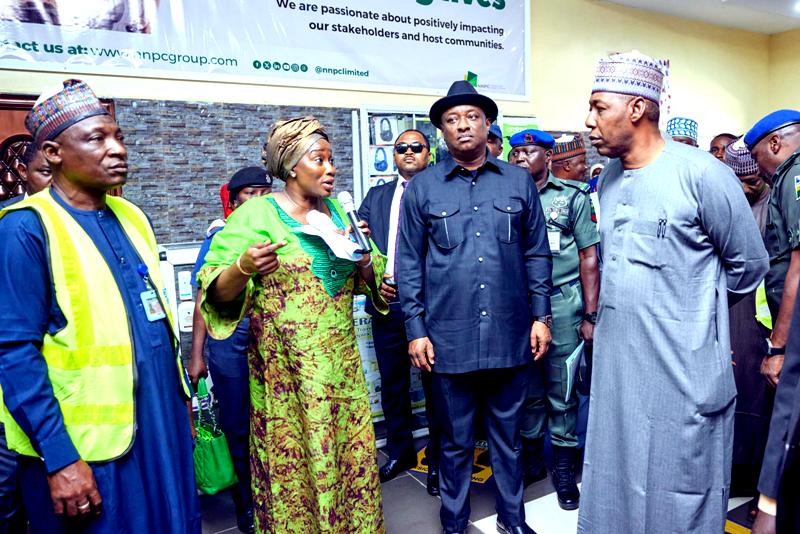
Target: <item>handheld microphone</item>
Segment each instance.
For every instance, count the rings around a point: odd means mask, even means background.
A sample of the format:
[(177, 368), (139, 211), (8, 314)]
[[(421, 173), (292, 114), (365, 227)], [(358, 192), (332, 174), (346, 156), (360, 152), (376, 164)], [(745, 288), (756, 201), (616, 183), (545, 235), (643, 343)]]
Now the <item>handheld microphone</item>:
[(359, 219), (354, 204), (353, 199), (350, 193), (346, 191), (342, 191), (337, 196), (338, 201), (348, 217), (352, 230), (359, 248), (356, 252), (363, 254), (368, 253), (372, 251), (372, 247), (370, 242), (358, 226)]

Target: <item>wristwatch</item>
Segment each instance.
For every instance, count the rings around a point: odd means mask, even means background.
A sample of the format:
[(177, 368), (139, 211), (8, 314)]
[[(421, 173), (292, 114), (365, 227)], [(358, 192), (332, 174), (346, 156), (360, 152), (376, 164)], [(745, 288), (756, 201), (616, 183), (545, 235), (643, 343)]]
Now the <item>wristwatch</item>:
[(545, 315), (543, 316), (538, 316), (534, 317), (534, 322), (540, 322), (545, 324), (549, 329), (552, 328), (552, 315)]
[(596, 311), (592, 312), (584, 313), (583, 318), (583, 320), (588, 322), (593, 325), (596, 325), (598, 315)]
[(770, 356), (783, 355), (785, 354), (785, 347), (774, 347), (772, 343), (770, 338), (765, 338), (763, 345), (763, 351), (766, 355)]

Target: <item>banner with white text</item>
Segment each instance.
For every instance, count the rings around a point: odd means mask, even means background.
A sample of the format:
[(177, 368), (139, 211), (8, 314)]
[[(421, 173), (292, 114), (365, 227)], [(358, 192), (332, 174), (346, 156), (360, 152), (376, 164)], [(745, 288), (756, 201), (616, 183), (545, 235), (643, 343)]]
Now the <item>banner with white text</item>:
[(454, 80), (468, 79), (484, 93), (503, 99), (520, 100), (528, 95), (528, 67), (530, 63), (529, 0), (190, 0), (0, 0), (0, 68), (246, 83), (436, 94), (444, 93)]

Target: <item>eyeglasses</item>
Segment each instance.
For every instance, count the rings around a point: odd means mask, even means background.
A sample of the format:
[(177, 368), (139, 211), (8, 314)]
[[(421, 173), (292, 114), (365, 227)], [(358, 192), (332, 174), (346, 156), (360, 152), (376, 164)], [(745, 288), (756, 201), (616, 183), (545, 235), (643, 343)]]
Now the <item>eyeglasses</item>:
[(410, 147), (413, 153), (420, 154), (423, 150), (423, 149), (427, 148), (423, 143), (419, 142), (415, 142), (411, 143), (399, 143), (394, 147), (396, 152), (399, 154), (405, 154)]

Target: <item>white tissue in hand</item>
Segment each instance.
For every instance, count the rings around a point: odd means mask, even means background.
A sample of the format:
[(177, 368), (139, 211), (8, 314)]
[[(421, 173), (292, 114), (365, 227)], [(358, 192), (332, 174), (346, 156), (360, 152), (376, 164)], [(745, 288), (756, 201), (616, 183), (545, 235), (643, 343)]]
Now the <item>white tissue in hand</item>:
[(306, 217), (308, 224), (302, 226), (294, 230), (310, 235), (321, 237), (334, 253), (337, 257), (355, 262), (362, 258), (361, 254), (357, 253), (358, 245), (346, 236), (338, 233), (338, 229), (329, 216), (316, 210), (311, 210)]

